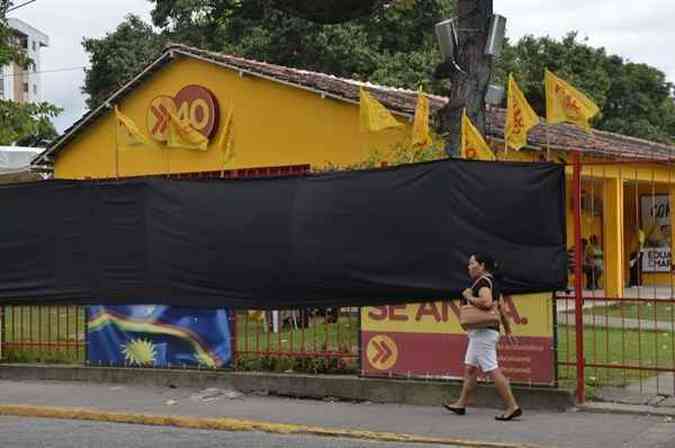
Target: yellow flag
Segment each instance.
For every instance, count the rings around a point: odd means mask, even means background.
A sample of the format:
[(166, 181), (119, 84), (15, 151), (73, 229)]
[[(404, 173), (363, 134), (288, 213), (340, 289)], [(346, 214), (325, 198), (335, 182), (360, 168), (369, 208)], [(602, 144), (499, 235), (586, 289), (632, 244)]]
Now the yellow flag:
[(474, 125), (466, 114), (466, 110), (464, 110), (462, 115), (461, 130), (461, 157), (467, 159), (490, 160), (496, 160), (496, 156), (492, 151), (477, 128)]
[(531, 107), (511, 74), (509, 76), (507, 102), (507, 112), (505, 128), (505, 138), (508, 146), (518, 150), (527, 144), (527, 135), (528, 131), (539, 123), (539, 119), (537, 115)]
[(419, 91), (412, 130), (412, 142), (413, 146), (418, 146), (422, 147), (430, 145), (432, 141), (429, 130), (429, 102), (428, 97), (423, 94), (421, 90)]
[(234, 138), (232, 128), (233, 107), (230, 107), (227, 114), (219, 140), (217, 145), (219, 149), (223, 152), (223, 165), (227, 165), (228, 162), (234, 157), (233, 146), (234, 142)]
[(360, 118), (361, 130), (374, 131), (379, 131), (390, 128), (398, 127), (402, 126), (384, 106), (380, 103), (362, 87), (360, 89)]
[(120, 112), (115, 105), (114, 110), (116, 121), (116, 130), (118, 137), (118, 142), (122, 143), (129, 146), (142, 145), (147, 145), (149, 142), (130, 118)]
[(585, 95), (560, 78), (557, 77), (546, 68), (545, 75), (546, 105), (548, 123), (570, 122), (576, 124), (586, 131), (590, 131), (590, 127), (589, 120), (597, 114), (600, 110), (596, 104)]
[(206, 150), (209, 141), (205, 136), (196, 130), (186, 121), (182, 121), (172, 112), (168, 110), (169, 120), (169, 125), (167, 142), (167, 146), (174, 148), (195, 149)]

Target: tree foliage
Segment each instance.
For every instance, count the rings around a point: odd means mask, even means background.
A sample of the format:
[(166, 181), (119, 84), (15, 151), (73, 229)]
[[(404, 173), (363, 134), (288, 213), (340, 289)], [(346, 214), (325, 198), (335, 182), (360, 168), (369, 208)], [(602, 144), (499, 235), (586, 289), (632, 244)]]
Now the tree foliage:
[(92, 109), (102, 102), (105, 98), (122, 86), (124, 82), (136, 74), (144, 66), (157, 56), (164, 44), (164, 39), (153, 30), (151, 26), (135, 15), (129, 15), (113, 32), (100, 39), (90, 38), (84, 38), (82, 44), (89, 56), (91, 64), (90, 68), (86, 69), (85, 83), (82, 91), (88, 95), (87, 106)]
[(55, 117), (61, 110), (48, 103), (30, 103), (22, 104), (7, 100), (0, 100), (0, 145), (7, 145), (16, 144), (22, 146), (45, 146), (58, 135), (51, 122), (51, 118)]
[[(62, 109), (48, 103), (19, 103), (7, 100), (0, 100), (0, 145), (10, 145), (16, 143), (27, 145), (44, 144), (56, 137), (56, 132), (50, 120), (58, 115)], [(0, 66), (5, 66), (13, 62), (22, 68), (29, 60), (23, 49), (18, 46), (13, 32), (6, 21), (6, 11), (13, 3), (9, 0), (0, 0)]]
[[(92, 61), (83, 91), (89, 95), (88, 105), (92, 108), (154, 58), (166, 41), (176, 41), (201, 48), (303, 69), (317, 71), (397, 87), (415, 89), (421, 85), (428, 92), (444, 95), (449, 93), (447, 83), (432, 80), (432, 73), (441, 60), (434, 32), (434, 23), (454, 15), (456, 0), (402, 0), (386, 2), (387, 6), (375, 8), (373, 13), (344, 23), (326, 25), (306, 20), (275, 7), (276, 0), (150, 0), (153, 4), (152, 17), (154, 28), (131, 15), (113, 32), (101, 39), (84, 39), (84, 45)], [(672, 86), (661, 71), (648, 65), (634, 63), (608, 53), (602, 48), (593, 48), (572, 32), (561, 39), (527, 36), (514, 44), (507, 44), (493, 74), (493, 82), (504, 82), (509, 71), (513, 73), (537, 112), (545, 115), (543, 78), (544, 68), (549, 68), (591, 96), (603, 110), (593, 125), (598, 128), (669, 143), (675, 132), (675, 108), (672, 97)]]
[(444, 91), (440, 85), (432, 82), (431, 75), (440, 58), (434, 34), (434, 24), (452, 14), (454, 0), (400, 0), (385, 8), (376, 9), (373, 15), (338, 24), (324, 25), (292, 15), (275, 7), (273, 0), (151, 0), (154, 4), (152, 18), (156, 31), (136, 17), (130, 16), (113, 32), (100, 39), (85, 39), (84, 44), (91, 62), (83, 90), (89, 97), (88, 104), (92, 108), (145, 65), (168, 40), (206, 49), (303, 69), (312, 70), (399, 87), (417, 87), (421, 85), (428, 91), (439, 93)]
[(589, 95), (601, 109), (601, 114), (595, 119), (594, 127), (627, 135), (670, 143), (675, 135), (675, 109), (672, 96), (673, 86), (662, 71), (648, 65), (629, 62), (618, 56), (608, 54), (604, 48), (593, 48), (579, 38), (577, 33), (571, 32), (560, 40), (544, 37), (525, 36), (514, 45), (507, 45), (498, 66), (496, 78), (505, 83), (508, 72), (513, 73), (532, 106), (541, 116), (545, 115), (545, 98), (543, 80), (544, 68), (550, 69)]

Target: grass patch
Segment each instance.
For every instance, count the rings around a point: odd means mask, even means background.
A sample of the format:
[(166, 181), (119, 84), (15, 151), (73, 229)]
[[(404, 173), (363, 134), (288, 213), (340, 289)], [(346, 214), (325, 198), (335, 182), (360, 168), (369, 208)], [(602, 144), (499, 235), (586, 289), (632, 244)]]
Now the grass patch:
[(84, 307), (77, 306), (42, 305), (38, 306), (3, 306), (3, 347), (2, 360), (6, 362), (23, 363), (77, 364), (85, 363), (85, 322)]
[[(675, 333), (671, 332), (641, 331), (614, 329), (604, 329), (584, 327), (584, 356), (587, 364), (622, 365), (633, 367), (675, 369)], [(586, 383), (592, 386), (603, 385), (623, 385), (633, 382), (642, 381), (657, 374), (655, 371), (642, 371), (629, 368), (600, 368), (586, 367)], [(574, 363), (576, 359), (576, 336), (574, 326), (559, 326), (557, 336), (558, 362), (569, 362)], [(576, 368), (560, 365), (558, 374), (559, 380), (563, 384), (569, 381), (576, 382)]]
[(2, 362), (17, 363), (34, 363), (57, 364), (83, 364), (85, 361), (85, 349), (83, 345), (82, 347), (52, 349), (28, 348), (4, 348)]
[(585, 309), (583, 314), (588, 316), (605, 317), (632, 319), (639, 319), (651, 321), (675, 322), (675, 303), (657, 301), (653, 303), (624, 303), (620, 302), (614, 303), (608, 306), (602, 306)]
[(312, 318), (307, 328), (285, 327), (277, 333), (267, 330), (263, 322), (251, 320), (244, 315), (240, 314), (237, 321), (237, 346), (239, 351), (243, 353), (256, 352), (260, 354), (269, 353), (299, 353), (337, 352), (346, 354), (358, 354), (359, 323), (357, 316), (340, 316), (337, 322), (329, 323), (325, 321), (323, 317)]

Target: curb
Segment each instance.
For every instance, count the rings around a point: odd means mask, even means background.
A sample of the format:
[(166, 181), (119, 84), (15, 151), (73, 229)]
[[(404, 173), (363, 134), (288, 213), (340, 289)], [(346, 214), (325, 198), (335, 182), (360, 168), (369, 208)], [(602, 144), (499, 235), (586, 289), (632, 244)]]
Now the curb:
[[(15, 381), (48, 381), (105, 383), (203, 388), (210, 387), (230, 388), (246, 393), (315, 399), (332, 399), (359, 402), (392, 403), (429, 406), (438, 406), (458, 395), (461, 389), (461, 383), (455, 382), (367, 378), (350, 375), (319, 375), (189, 370), (91, 367), (79, 366), (4, 364), (0, 366), (0, 379)], [(513, 391), (521, 405), (527, 409), (564, 411), (574, 407), (574, 398), (571, 392), (554, 388), (514, 387)], [(472, 406), (493, 408), (500, 402), (493, 386), (481, 385), (476, 388)]]
[(586, 403), (577, 407), (580, 412), (629, 415), (650, 416), (658, 416), (669, 417), (675, 419), (675, 408), (662, 408), (645, 405), (635, 405), (616, 403), (595, 402), (591, 403)]
[(283, 424), (258, 421), (226, 418), (198, 418), (174, 416), (166, 416), (111, 412), (106, 412), (93, 409), (11, 405), (0, 405), (0, 415), (36, 418), (47, 418), (103, 422), (172, 427), (190, 429), (229, 431), (257, 431), (274, 434), (289, 435), (306, 435), (336, 438), (345, 438), (381, 442), (391, 442), (425, 444), (471, 447), (500, 448), (520, 448), (535, 447), (531, 445), (471, 441), (459, 439), (439, 438), (419, 436), (410, 434), (331, 428), (290, 424)]

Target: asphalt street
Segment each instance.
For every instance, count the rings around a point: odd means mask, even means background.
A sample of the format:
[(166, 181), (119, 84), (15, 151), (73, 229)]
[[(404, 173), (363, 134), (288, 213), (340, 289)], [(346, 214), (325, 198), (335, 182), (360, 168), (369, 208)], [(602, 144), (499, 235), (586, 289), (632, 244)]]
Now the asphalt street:
[[(496, 409), (471, 408), (465, 417), (453, 416), (440, 407), (414, 406), (410, 405), (304, 400), (242, 394), (232, 390), (128, 385), (97, 384), (76, 382), (0, 381), (0, 407), (15, 405), (69, 409), (89, 409), (94, 411), (162, 416), (178, 416), (194, 418), (230, 418), (282, 424), (308, 425), (323, 428), (391, 432), (447, 439), (531, 445), (546, 448), (675, 448), (675, 423), (671, 417), (643, 415), (598, 414), (571, 411), (563, 412), (527, 410), (518, 422), (495, 422)], [(302, 437), (290, 438), (254, 432), (237, 433), (175, 429), (168, 427), (138, 426), (77, 421), (59, 421), (6, 417), (0, 417), (0, 447), (15, 446), (93, 447), (178, 446), (243, 446), (399, 446), (405, 445)]]
[[(219, 447), (274, 448), (301, 447), (324, 448), (370, 448), (441, 448), (435, 445), (388, 443), (306, 436), (301, 437), (269, 434), (258, 432), (239, 432), (191, 430), (163, 427), (47, 419), (34, 419), (11, 417), (0, 417), (0, 445), (4, 448), (77, 448), (82, 447), (99, 448), (211, 448)], [(442, 448), (455, 448), (444, 444)]]

